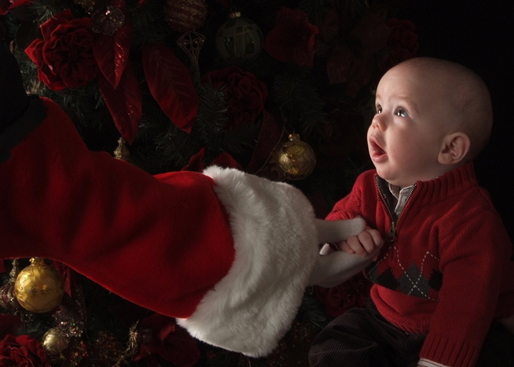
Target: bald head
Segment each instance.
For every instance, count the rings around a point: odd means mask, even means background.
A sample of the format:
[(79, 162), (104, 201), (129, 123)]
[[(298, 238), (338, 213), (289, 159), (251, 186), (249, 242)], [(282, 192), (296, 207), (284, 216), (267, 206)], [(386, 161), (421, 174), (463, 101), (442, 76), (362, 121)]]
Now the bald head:
[(491, 132), (493, 120), (493, 114), (491, 100), (488, 88), (482, 79), (475, 73), (469, 69), (459, 64), (445, 60), (423, 57), (408, 60), (392, 68), (405, 68), (419, 76), (420, 83), (425, 83), (433, 89), (443, 101), (449, 104), (454, 112), (452, 116), (452, 128), (456, 131), (461, 131), (470, 137), (471, 145), (468, 159), (474, 158), (488, 143)]

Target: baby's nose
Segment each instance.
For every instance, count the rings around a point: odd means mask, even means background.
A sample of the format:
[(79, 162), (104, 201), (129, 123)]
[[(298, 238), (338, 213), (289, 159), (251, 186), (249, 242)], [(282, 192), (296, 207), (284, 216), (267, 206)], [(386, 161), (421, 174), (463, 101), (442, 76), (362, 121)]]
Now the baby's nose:
[(384, 131), (386, 127), (386, 125), (384, 119), (381, 115), (377, 114), (378, 115), (375, 115), (372, 121), (372, 126), (373, 128), (377, 128), (381, 131)]

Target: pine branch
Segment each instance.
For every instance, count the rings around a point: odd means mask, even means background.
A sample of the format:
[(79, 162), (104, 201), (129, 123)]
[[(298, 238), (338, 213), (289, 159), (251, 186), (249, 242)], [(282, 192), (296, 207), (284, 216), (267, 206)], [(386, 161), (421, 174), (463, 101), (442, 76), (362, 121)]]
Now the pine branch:
[(309, 135), (317, 133), (322, 126), (328, 123), (327, 115), (324, 111), (325, 105), (312, 79), (310, 71), (306, 69), (293, 67), (289, 67), (285, 72), (277, 76), (274, 83), (271, 97), (278, 106), (281, 112), (282, 116), (290, 130), (300, 132), (305, 140)]

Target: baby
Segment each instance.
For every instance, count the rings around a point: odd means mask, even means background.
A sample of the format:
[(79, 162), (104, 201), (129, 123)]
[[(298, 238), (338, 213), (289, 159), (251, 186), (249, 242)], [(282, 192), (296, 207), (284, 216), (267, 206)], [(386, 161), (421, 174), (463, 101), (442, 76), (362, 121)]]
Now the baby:
[(512, 245), (507, 233), (485, 190), (478, 186), (472, 161), (487, 144), (491, 132), (493, 117), (490, 97), (486, 85), (475, 73), (460, 65), (447, 61), (429, 58), (414, 58), (390, 69), (379, 82), (376, 95), (376, 113), (367, 134), (369, 153), (375, 168), (359, 176), (351, 193), (336, 204), (328, 219), (344, 219), (362, 216), (369, 226), (367, 231), (338, 244), (344, 252), (365, 255), (371, 254), (384, 237), (386, 242), (376, 260), (364, 272), (374, 284), (371, 290), (371, 302), (363, 309), (354, 309), (338, 318), (325, 328), (314, 342), (310, 352), (310, 366), (332, 366), (344, 363), (345, 367), (358, 366), (443, 366), (462, 367), (483, 366), (509, 366), (514, 362), (512, 350), (514, 336), (505, 329), (512, 327), (514, 312), (514, 266), (509, 260), (512, 254)]

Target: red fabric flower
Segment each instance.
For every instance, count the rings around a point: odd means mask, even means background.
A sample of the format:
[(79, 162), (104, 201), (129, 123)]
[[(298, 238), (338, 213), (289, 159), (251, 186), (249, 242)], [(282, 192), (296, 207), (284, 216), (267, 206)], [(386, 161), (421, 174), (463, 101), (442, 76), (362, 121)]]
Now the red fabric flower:
[(50, 363), (46, 352), (39, 342), (27, 335), (23, 335), (16, 337), (12, 335), (7, 335), (0, 343), (0, 367), (50, 367)]
[(211, 83), (214, 88), (220, 89), (225, 88), (227, 107), (227, 116), (228, 114), (227, 128), (232, 129), (247, 125), (253, 124), (255, 120), (262, 112), (268, 95), (268, 91), (265, 83), (257, 79), (255, 75), (249, 72), (243, 70), (235, 66), (231, 66), (226, 68), (210, 72), (204, 77), (204, 81)]
[(337, 317), (349, 310), (349, 309), (357, 307), (363, 307), (371, 286), (371, 282), (369, 281), (360, 273), (347, 281), (333, 288), (327, 288), (315, 287), (315, 292), (318, 299), (325, 304), (327, 313), (333, 317)]
[(70, 9), (60, 12), (41, 25), (41, 32), (44, 38), (35, 40), (24, 50), (37, 66), (38, 78), (53, 90), (61, 90), (67, 88), (76, 88), (84, 85), (96, 77), (98, 69), (93, 53), (94, 38), (91, 29), (91, 19), (86, 17), (74, 19)]
[(302, 66), (312, 66), (314, 58), (315, 36), (318, 32), (318, 28), (314, 25), (310, 24), (307, 14), (301, 10), (297, 10), (281, 7), (277, 15), (274, 28), (268, 34), (264, 44), (264, 48), (271, 56), (280, 61), (292, 63)]
[(154, 353), (161, 355), (166, 361), (171, 362), (179, 367), (192, 367), (199, 361), (200, 353), (196, 341), (191, 337), (187, 331), (176, 325), (175, 319), (158, 314), (155, 314), (142, 321), (141, 328), (139, 334), (142, 335), (142, 341), (139, 352), (134, 358), (135, 362)]
[(401, 62), (416, 56), (419, 45), (418, 40), (418, 36), (415, 32), (415, 25), (412, 21), (395, 19), (388, 20), (387, 25), (391, 30), (390, 36), (387, 42), (387, 45), (389, 49), (386, 55), (382, 58), (381, 63), (384, 70), (385, 71)]

